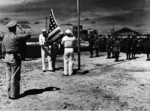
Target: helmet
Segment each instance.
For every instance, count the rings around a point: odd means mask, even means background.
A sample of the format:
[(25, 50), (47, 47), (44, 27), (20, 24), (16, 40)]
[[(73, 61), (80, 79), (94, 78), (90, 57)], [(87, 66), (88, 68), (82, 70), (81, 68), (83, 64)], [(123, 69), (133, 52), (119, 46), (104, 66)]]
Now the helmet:
[(46, 32), (48, 30), (46, 29), (42, 29), (42, 32)]
[(68, 35), (72, 35), (72, 31), (68, 29), (64, 32)]
[(17, 21), (10, 21), (6, 26), (9, 28), (13, 27), (17, 25)]

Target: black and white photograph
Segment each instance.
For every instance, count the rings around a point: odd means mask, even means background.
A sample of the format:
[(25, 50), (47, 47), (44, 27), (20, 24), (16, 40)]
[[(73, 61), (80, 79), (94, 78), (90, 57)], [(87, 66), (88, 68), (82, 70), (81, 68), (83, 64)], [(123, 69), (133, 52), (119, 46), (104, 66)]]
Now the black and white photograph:
[(0, 0), (0, 111), (81, 111), (150, 111), (150, 0)]

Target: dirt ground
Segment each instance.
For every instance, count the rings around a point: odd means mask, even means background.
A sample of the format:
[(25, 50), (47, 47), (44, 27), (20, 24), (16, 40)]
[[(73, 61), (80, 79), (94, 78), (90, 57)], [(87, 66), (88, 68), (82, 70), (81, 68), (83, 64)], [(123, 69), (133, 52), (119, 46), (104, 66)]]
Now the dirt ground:
[[(0, 64), (0, 111), (30, 111), (37, 110), (41, 111), (50, 110), (80, 110), (115, 111), (150, 111), (150, 61), (146, 61), (146, 54), (138, 54), (136, 60), (125, 60), (126, 58), (125, 54), (123, 53), (120, 54), (120, 62), (114, 62), (114, 59), (106, 59), (106, 53), (100, 53), (100, 57), (89, 58), (89, 52), (81, 52), (81, 69), (86, 70), (90, 72), (83, 75), (77, 74), (70, 76), (62, 76), (63, 72), (63, 59), (62, 55), (58, 56), (56, 65), (57, 69), (55, 72), (47, 72), (43, 73), (41, 70), (41, 59), (29, 59), (23, 62), (22, 65), (21, 93), (21, 98), (15, 100), (11, 100), (7, 98), (7, 94), (5, 86), (6, 81), (5, 80), (5, 73), (3, 64)], [(75, 57), (75, 69), (77, 69), (77, 54)]]

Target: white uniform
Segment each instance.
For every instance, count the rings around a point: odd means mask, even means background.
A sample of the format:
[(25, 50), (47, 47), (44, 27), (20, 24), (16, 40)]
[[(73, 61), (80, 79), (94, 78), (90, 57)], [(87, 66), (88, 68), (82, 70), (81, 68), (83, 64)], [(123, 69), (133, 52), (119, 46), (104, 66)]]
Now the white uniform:
[(52, 65), (51, 52), (50, 48), (51, 48), (50, 44), (49, 46), (44, 46), (45, 40), (45, 38), (42, 33), (41, 35), (40, 33), (39, 38), (39, 43), (41, 47), (41, 51), (42, 63), (42, 70), (45, 71), (46, 69), (46, 61), (45, 60), (47, 55), (48, 63), (48, 70), (52, 70), (51, 71), (53, 70)]
[(65, 49), (64, 50), (64, 75), (72, 75), (73, 74), (73, 70), (74, 58), (74, 48), (76, 44), (76, 39), (73, 35), (73, 37), (64, 36), (61, 43), (63, 44)]

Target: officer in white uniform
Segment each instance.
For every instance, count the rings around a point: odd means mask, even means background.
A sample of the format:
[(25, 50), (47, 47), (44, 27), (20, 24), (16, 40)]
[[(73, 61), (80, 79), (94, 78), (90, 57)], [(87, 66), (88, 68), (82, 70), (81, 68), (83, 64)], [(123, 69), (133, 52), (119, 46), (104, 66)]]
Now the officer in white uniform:
[(76, 45), (76, 39), (73, 35), (72, 31), (71, 30), (67, 30), (65, 31), (66, 35), (67, 36), (64, 36), (61, 42), (64, 46), (64, 76), (72, 75), (73, 74), (73, 70), (74, 58), (74, 48)]
[(48, 33), (47, 35), (47, 31), (48, 30), (44, 29), (42, 30), (42, 34), (39, 35), (39, 43), (41, 47), (41, 51), (42, 63), (42, 69), (44, 73), (46, 70), (46, 60), (45, 60), (47, 56), (48, 62), (48, 69), (49, 71), (53, 71), (53, 66), (52, 68), (53, 64), (52, 66), (51, 52), (51, 46), (49, 44), (45, 44), (46, 42), (47, 37)]

